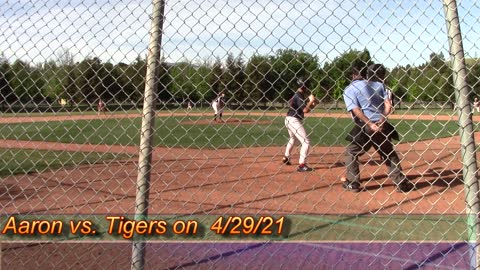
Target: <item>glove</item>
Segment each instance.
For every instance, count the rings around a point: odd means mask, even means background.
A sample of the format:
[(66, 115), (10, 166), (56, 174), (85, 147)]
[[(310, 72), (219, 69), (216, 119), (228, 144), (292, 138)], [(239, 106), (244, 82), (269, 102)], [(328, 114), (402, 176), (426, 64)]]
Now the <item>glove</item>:
[(307, 105), (310, 109), (313, 109), (318, 103), (316, 97), (312, 94), (308, 96), (309, 101)]

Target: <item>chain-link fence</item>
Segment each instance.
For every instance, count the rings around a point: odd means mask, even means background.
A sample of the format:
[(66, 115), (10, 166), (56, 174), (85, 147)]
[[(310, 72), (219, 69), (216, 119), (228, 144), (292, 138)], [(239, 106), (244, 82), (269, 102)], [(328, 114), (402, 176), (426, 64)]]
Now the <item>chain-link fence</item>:
[[(418, 269), (468, 269), (477, 267), (478, 195), (476, 148), (480, 67), (478, 55), (480, 5), (474, 1), (257, 1), (65, 0), (9, 0), (0, 4), (0, 138), (1, 266), (5, 269), (244, 269)], [(385, 75), (376, 73), (373, 64), (383, 64)]]

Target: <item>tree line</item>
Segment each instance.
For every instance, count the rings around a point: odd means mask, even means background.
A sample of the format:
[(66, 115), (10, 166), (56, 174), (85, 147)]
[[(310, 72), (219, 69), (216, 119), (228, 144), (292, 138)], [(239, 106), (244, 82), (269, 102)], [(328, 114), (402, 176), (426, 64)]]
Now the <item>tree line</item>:
[[(230, 103), (249, 104), (253, 106), (266, 105), (273, 102), (284, 102), (289, 99), (296, 87), (296, 83), (299, 78), (305, 79), (309, 87), (323, 102), (341, 101), (343, 90), (350, 82), (348, 70), (354, 60), (359, 59), (368, 64), (373, 63), (369, 50), (349, 50), (321, 66), (317, 56), (301, 51), (282, 49), (271, 55), (253, 55), (247, 60), (241, 55), (235, 56), (231, 53), (223, 60), (219, 58), (194, 63), (188, 62), (169, 63), (162, 61), (158, 77), (159, 83), (156, 91), (159, 101), (163, 103), (194, 102), (210, 102), (221, 90), (226, 93)], [(65, 50), (58, 54), (58, 59), (35, 65), (18, 59), (11, 64), (4, 55), (0, 55), (0, 102), (3, 108), (16, 104), (58, 104), (59, 100), (64, 100), (69, 104), (94, 104), (100, 99), (110, 103), (126, 103), (141, 106), (145, 84), (146, 60), (139, 56), (132, 64), (103, 62), (97, 57), (89, 57), (76, 63), (72, 54)], [(392, 90), (398, 100), (409, 102), (418, 101), (429, 102), (454, 103), (454, 90), (450, 64), (442, 54), (431, 53), (430, 58), (418, 66), (397, 66), (389, 70), (386, 83)], [(474, 95), (480, 92), (478, 80), (480, 76), (480, 65), (478, 59), (468, 59), (468, 74), (467, 81)]]

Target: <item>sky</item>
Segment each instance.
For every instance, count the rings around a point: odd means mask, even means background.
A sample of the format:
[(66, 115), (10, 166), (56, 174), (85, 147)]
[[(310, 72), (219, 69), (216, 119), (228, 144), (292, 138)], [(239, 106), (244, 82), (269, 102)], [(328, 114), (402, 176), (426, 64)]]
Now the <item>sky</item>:
[[(418, 65), (427, 62), (431, 53), (442, 53), (448, 58), (448, 40), (442, 0), (411, 1), (407, 0), (231, 0), (166, 0), (164, 31), (162, 39), (162, 55), (168, 62), (187, 61), (197, 62), (212, 61), (217, 57), (224, 59), (229, 52), (247, 58), (254, 54), (274, 55), (277, 50), (286, 48), (304, 51), (317, 56), (322, 65), (350, 49), (369, 50), (374, 60), (391, 68), (397, 65)], [(0, 51), (11, 63), (17, 59), (37, 63), (59, 59), (64, 51), (71, 53), (77, 62), (89, 57), (99, 57), (102, 61), (132, 63), (138, 56), (146, 57), (151, 25), (152, 1), (138, 0), (8, 0), (0, 4)], [(458, 4), (465, 53), (466, 57), (479, 57), (479, 48), (474, 44), (480, 44), (480, 22), (475, 14), (480, 14), (480, 4), (470, 0), (458, 0)]]

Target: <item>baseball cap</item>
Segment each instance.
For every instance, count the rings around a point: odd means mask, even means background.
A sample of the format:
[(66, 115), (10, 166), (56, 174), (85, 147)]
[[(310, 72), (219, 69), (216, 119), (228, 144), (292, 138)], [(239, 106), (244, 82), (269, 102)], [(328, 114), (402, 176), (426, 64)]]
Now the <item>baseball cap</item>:
[(380, 79), (384, 79), (386, 75), (386, 68), (381, 64), (373, 64), (368, 66), (368, 78), (370, 79), (375, 78)]
[(307, 88), (305, 80), (302, 78), (298, 78), (297, 80), (297, 84), (298, 88), (306, 89)]

